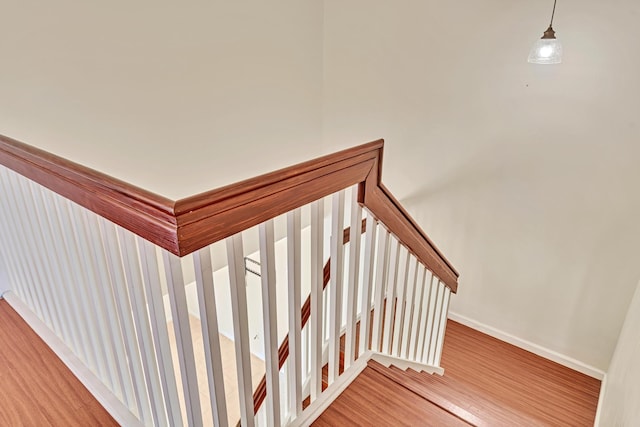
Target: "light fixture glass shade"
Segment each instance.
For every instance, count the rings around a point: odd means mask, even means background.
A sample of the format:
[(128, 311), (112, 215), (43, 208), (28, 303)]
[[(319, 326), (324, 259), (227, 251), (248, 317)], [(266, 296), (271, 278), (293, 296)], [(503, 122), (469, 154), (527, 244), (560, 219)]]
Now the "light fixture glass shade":
[(562, 44), (555, 38), (543, 38), (536, 41), (529, 54), (528, 59), (528, 63), (541, 64), (559, 64), (562, 60)]

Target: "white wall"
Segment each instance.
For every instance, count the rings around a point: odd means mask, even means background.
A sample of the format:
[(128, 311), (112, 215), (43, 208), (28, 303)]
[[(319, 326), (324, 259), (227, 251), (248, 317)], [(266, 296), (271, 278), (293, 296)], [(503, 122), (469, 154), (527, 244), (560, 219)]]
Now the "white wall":
[(640, 37), (637, 21), (640, 5), (630, 0), (616, 2), (615, 7), (607, 2), (567, 0), (559, 3), (554, 27), (566, 50), (562, 66), (537, 66), (526, 63), (529, 48), (546, 27), (553, 2), (470, 2), (354, 0), (326, 0), (325, 7), (324, 142), (328, 150), (382, 137), (386, 139), (383, 179), (461, 272), (459, 295), (452, 299), (452, 311), (606, 372), (632, 294), (640, 274), (640, 223), (636, 220), (640, 211), (639, 127), (640, 93), (640, 52), (631, 41)]
[(2, 55), (2, 78), (0, 82), (0, 132), (172, 198), (184, 197), (300, 161), (320, 153), (322, 56), (322, 3), (314, 0), (238, 1), (191, 1), (186, 3), (163, 0), (88, 2), (65, 0), (53, 3), (30, 0), (3, 2), (4, 23), (0, 31), (0, 51)]
[(0, 299), (4, 293), (9, 290), (10, 290), (10, 286), (8, 280), (5, 262), (1, 257), (0, 260)]
[(635, 426), (640, 425), (640, 363), (640, 305), (640, 285), (639, 283), (632, 301), (607, 375), (607, 379), (601, 406), (599, 409), (600, 413), (599, 425), (604, 427), (611, 426)]

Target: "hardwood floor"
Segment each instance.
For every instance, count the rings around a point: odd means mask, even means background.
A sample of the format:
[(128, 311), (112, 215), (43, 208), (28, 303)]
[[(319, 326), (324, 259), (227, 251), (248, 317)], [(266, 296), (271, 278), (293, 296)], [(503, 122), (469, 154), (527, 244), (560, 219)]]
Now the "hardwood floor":
[[(599, 381), (532, 354), (449, 320), (442, 359), (446, 374), (442, 377), (385, 367), (373, 362), (313, 424), (319, 426), (369, 425), (384, 426), (453, 426), (464, 425), (515, 426), (593, 426), (600, 385)], [(0, 426), (114, 426), (118, 425), (55, 355), (4, 300), (0, 300)]]
[(113, 419), (50, 349), (4, 300), (0, 300), (0, 426), (23, 426), (118, 426)]
[(358, 377), (321, 416), (313, 425), (317, 427), (336, 426), (468, 426), (467, 423), (425, 400), (415, 405), (416, 396), (410, 391), (368, 366)]
[[(446, 373), (443, 377), (384, 367), (372, 361), (366, 371), (367, 382), (363, 384), (359, 377), (320, 417), (314, 425), (322, 426), (357, 425), (427, 425), (454, 426), (464, 419), (466, 425), (489, 426), (593, 426), (600, 387), (599, 381), (457, 323), (448, 321), (442, 361)], [(454, 419), (409, 418), (411, 414), (425, 407), (437, 408)], [(401, 405), (391, 404), (399, 395), (405, 400)], [(397, 387), (405, 388), (405, 392), (398, 394)]]
[(593, 378), (476, 331), (453, 321), (448, 322), (442, 359), (445, 375), (442, 380), (455, 382), (481, 396), (528, 419), (536, 420), (539, 425), (572, 426), (592, 426), (594, 422), (601, 382)]

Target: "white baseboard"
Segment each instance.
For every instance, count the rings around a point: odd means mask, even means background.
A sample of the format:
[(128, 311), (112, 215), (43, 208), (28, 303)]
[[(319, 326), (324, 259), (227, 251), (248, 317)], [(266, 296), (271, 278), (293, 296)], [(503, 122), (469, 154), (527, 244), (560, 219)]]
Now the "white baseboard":
[(606, 373), (601, 370), (575, 359), (526, 340), (520, 338), (456, 313), (449, 311), (448, 318), (471, 328), (530, 352), (599, 380), (603, 380)]
[(115, 395), (100, 381), (80, 359), (78, 359), (62, 340), (56, 336), (54, 332), (32, 312), (30, 308), (15, 295), (9, 291), (2, 295), (7, 302), (53, 351), (80, 381), (115, 420), (119, 424), (125, 426), (141, 426), (143, 425)]
[(594, 423), (594, 427), (599, 427), (600, 425), (600, 420), (602, 413), (602, 407), (606, 391), (607, 381), (607, 376), (606, 373), (603, 380), (602, 380), (597, 407), (595, 420)]

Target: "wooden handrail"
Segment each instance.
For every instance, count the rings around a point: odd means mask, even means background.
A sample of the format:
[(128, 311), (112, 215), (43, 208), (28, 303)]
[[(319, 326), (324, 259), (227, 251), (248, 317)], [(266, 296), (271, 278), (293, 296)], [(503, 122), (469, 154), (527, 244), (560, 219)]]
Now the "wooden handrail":
[(381, 183), (383, 140), (378, 140), (217, 189), (175, 201), (142, 189), (81, 165), (7, 137), (0, 135), (0, 164), (5, 166), (179, 256), (183, 256), (279, 215), (355, 184), (359, 184), (358, 201), (379, 220), (424, 264), (456, 293), (458, 273), (415, 222)]

